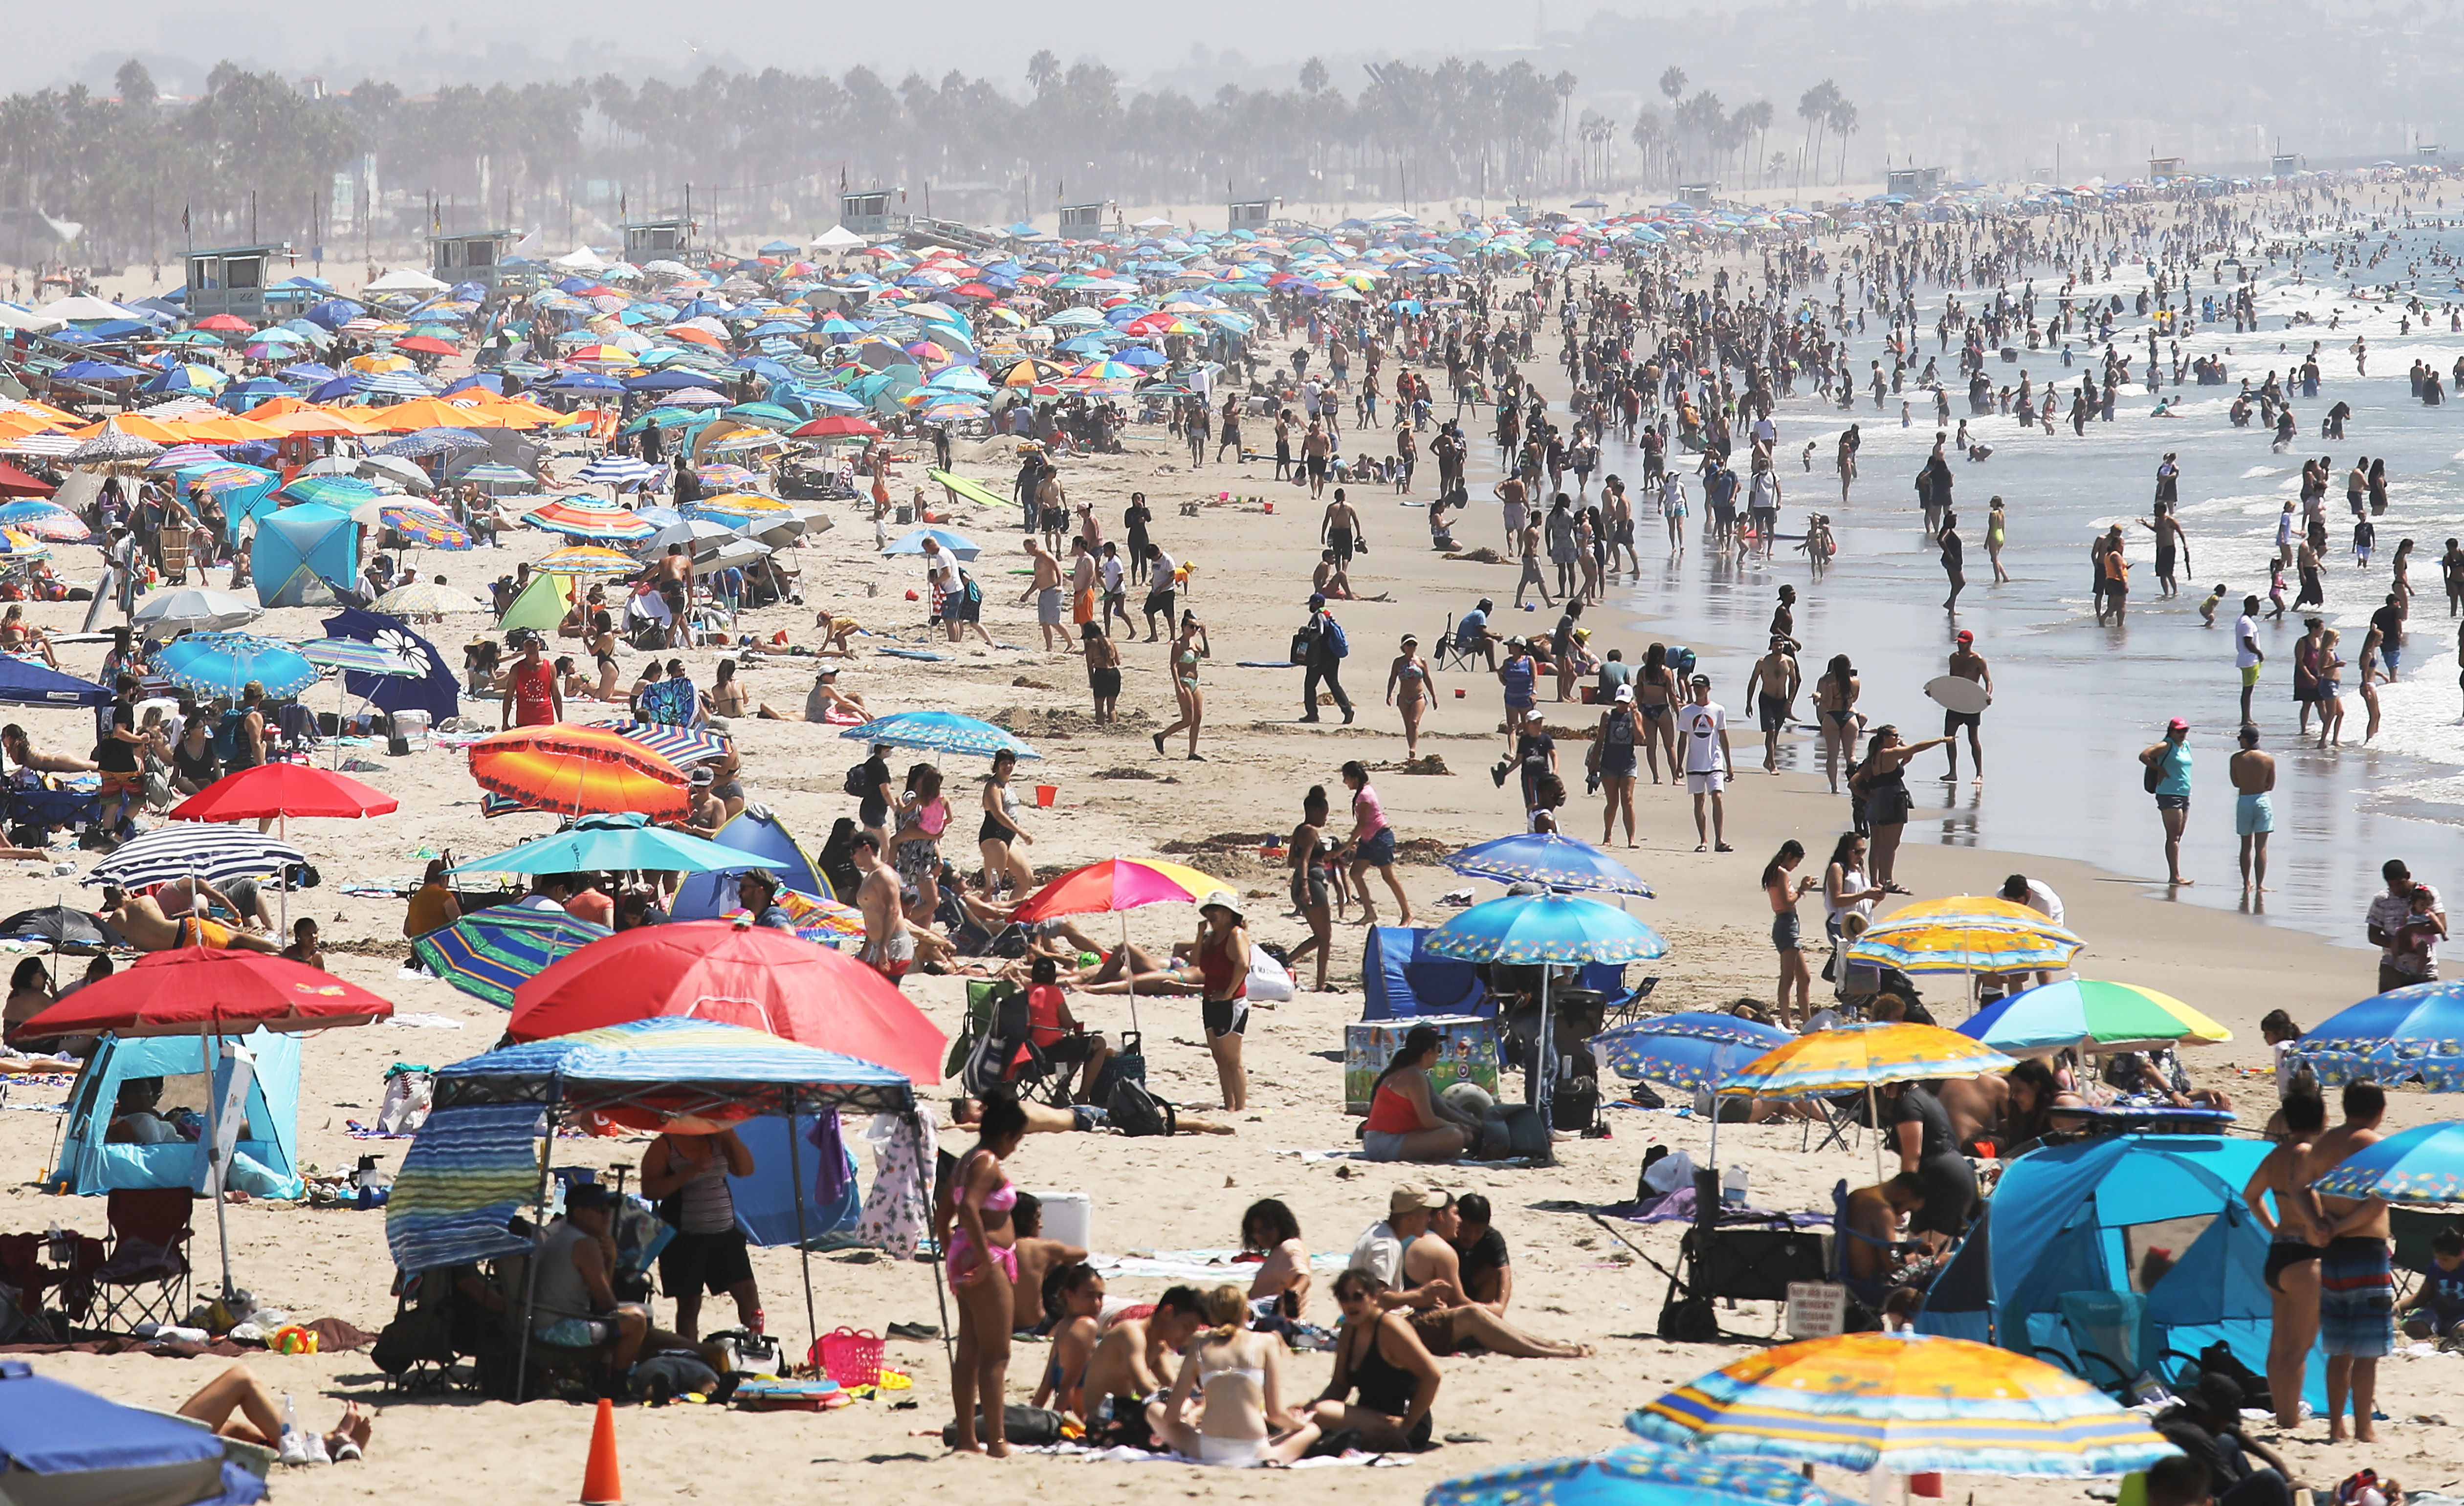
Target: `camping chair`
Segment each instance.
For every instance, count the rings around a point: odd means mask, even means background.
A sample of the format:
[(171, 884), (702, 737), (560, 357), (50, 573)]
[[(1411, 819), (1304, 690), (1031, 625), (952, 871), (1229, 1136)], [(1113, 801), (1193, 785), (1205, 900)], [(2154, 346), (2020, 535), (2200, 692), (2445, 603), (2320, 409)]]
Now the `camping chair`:
[(1643, 1018), (1648, 1012), (1644, 1006), (1661, 979), (1656, 975), (1642, 980), (1633, 992), (1608, 1006), (1603, 1028), (1612, 1028), (1634, 1023)]
[(1438, 641), (1433, 661), (1433, 668), (1437, 670), (1455, 668), (1466, 669), (1476, 666), (1485, 670), (1493, 669), (1493, 653), (1484, 648), (1477, 648), (1463, 640), (1453, 614), (1449, 614), (1445, 627)]
[(1866, 1126), (1864, 1119), (1865, 1100), (1861, 1092), (1811, 1099), (1821, 1107), (1825, 1116), (1822, 1134), (1818, 1143), (1814, 1140), (1815, 1120), (1803, 1120), (1800, 1140), (1800, 1152), (1818, 1153), (1836, 1146), (1854, 1154), (1859, 1141), (1859, 1131)]
[[(2062, 1293), (2057, 1299), (2056, 1311), (2029, 1314), (2026, 1333), (2032, 1355), (2062, 1367), (2127, 1407), (2144, 1399), (2136, 1392), (2143, 1376), (2150, 1376), (2169, 1389), (2180, 1389), (2185, 1377), (2195, 1378), (2201, 1368), (2198, 1358), (2168, 1349), (2148, 1353), (2145, 1296), (2130, 1291), (2092, 1290)], [(2167, 1376), (2166, 1361), (2184, 1362)]]
[[(979, 1093), (985, 1082), (1007, 1081), (1022, 1100), (1035, 1096), (1040, 1088), (1046, 1102), (1067, 1106), (1070, 1080), (1076, 1068), (1053, 1064), (1032, 1041), (1025, 992), (1012, 981), (1002, 980), (971, 980), (968, 984), (968, 1013), (963, 1037), (953, 1042), (951, 1057), (959, 1063), (948, 1073), (964, 1079), (968, 1091)], [(1024, 1060), (1016, 1059), (1023, 1050), (1027, 1055)]]
[(191, 1237), (192, 1191), (184, 1187), (114, 1190), (107, 1193), (107, 1219), (110, 1230), (106, 1257), (93, 1277), (98, 1313), (93, 1321), (94, 1333), (131, 1333), (139, 1322), (178, 1323), (187, 1311), (192, 1292), (187, 1247)]
[(482, 1331), (482, 1344), (475, 1356), (477, 1389), (485, 1396), (517, 1403), (575, 1385), (596, 1393), (613, 1341), (585, 1346), (559, 1345), (531, 1333), (525, 1352), (523, 1336), (531, 1315), (530, 1254), (505, 1255), (493, 1262), (495, 1282), (502, 1306), (498, 1323)]

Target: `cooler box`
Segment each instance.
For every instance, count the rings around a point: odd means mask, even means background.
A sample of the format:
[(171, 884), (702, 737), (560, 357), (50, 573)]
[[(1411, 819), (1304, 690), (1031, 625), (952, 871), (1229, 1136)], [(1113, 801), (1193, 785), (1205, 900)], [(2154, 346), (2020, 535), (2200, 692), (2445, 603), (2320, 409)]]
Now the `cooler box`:
[(1033, 1194), (1042, 1205), (1041, 1237), (1089, 1250), (1094, 1248), (1091, 1236), (1091, 1197), (1083, 1191), (1044, 1189), (1024, 1189)]
[(1364, 1116), (1369, 1112), (1371, 1094), (1375, 1081), (1414, 1027), (1426, 1026), (1439, 1030), (1443, 1043), (1443, 1059), (1430, 1069), (1433, 1087), (1440, 1092), (1456, 1081), (1472, 1081), (1494, 1097), (1499, 1093), (1498, 1032), (1493, 1020), (1463, 1015), (1425, 1015), (1412, 1018), (1354, 1023), (1345, 1026), (1345, 1093), (1347, 1113)]

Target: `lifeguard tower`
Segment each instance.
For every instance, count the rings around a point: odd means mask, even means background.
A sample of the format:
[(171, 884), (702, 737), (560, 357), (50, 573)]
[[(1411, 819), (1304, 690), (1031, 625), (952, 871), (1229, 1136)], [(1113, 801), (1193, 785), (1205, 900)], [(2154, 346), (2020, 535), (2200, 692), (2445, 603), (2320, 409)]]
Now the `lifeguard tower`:
[(188, 251), (186, 306), (190, 318), (225, 314), (258, 323), (266, 321), (267, 287), (275, 277), (272, 265), (278, 260), (286, 268), (294, 257), (289, 242)]
[(887, 235), (891, 232), (890, 214), (891, 190), (878, 188), (857, 191), (842, 191), (839, 225), (852, 233), (871, 238)]
[(485, 231), (432, 235), (429, 237), (432, 276), (449, 285), (474, 281), (493, 291), (506, 274), (503, 263), (518, 234), (509, 229)]
[(1259, 199), (1244, 201), (1231, 201), (1227, 203), (1227, 231), (1249, 231), (1262, 234), (1269, 228), (1275, 200)]
[(1916, 167), (1887, 169), (1885, 188), (1886, 193), (1912, 198), (1929, 198), (1940, 192), (1944, 171), (1943, 167)]
[(1111, 206), (1101, 201), (1062, 206), (1059, 210), (1058, 232), (1064, 239), (1094, 239), (1103, 233), (1107, 214)]
[(2188, 176), (2186, 157), (2150, 157), (2148, 164), (2148, 176), (2151, 181), (2176, 179)]
[(689, 218), (678, 216), (628, 222), (622, 226), (626, 260), (636, 266), (661, 259), (683, 261), (691, 249), (693, 223)]

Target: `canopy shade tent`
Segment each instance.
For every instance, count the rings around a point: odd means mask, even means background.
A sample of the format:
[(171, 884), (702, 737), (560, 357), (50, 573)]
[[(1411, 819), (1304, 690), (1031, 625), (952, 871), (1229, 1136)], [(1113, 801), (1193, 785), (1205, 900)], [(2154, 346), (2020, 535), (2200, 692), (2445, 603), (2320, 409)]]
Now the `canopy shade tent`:
[(110, 688), (15, 659), (0, 658), (0, 704), (69, 707), (97, 707), (108, 704), (114, 696)]
[[(2099, 1138), (2034, 1150), (2009, 1163), (1971, 1232), (1933, 1285), (1917, 1320), (1919, 1331), (1988, 1342), (2027, 1354), (2049, 1349), (2098, 1385), (2115, 1380), (2107, 1366), (2128, 1366), (2125, 1381), (2158, 1365), (2167, 1350), (2191, 1355), (2221, 1340), (2255, 1372), (2266, 1369), (2272, 1328), (2271, 1297), (2263, 1278), (2271, 1237), (2242, 1202), (2241, 1190), (2270, 1147), (2265, 1142), (2200, 1136), (2132, 1135)], [(2324, 1408), (2323, 1365), (2315, 1347), (2303, 1386), (2314, 1406)], [(2106, 1346), (2126, 1341), (2130, 1353), (2082, 1355), (2079, 1334), (2099, 1330)], [(2171, 1264), (2149, 1285), (2147, 1253), (2167, 1250)]]

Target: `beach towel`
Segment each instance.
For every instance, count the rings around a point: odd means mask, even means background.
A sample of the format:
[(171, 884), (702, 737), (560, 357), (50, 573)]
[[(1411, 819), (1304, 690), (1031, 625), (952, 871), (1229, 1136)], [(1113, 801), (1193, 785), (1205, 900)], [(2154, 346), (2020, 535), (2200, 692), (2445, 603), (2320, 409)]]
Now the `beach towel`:
[[(1259, 1260), (1239, 1261), (1240, 1251), (1195, 1249), (1180, 1251), (1146, 1252), (1122, 1255), (1089, 1254), (1087, 1263), (1109, 1279), (1115, 1277), (1185, 1282), (1236, 1282), (1254, 1275)], [(1347, 1267), (1348, 1255), (1341, 1254), (1318, 1254), (1311, 1256), (1311, 1270), (1327, 1276), (1338, 1275)]]
[[(1013, 1452), (1056, 1455), (1084, 1461), (1127, 1464), (1177, 1464), (1195, 1467), (1219, 1468), (1171, 1452), (1153, 1452), (1126, 1446), (1098, 1449), (1076, 1443), (1067, 1442), (1039, 1446), (1014, 1446)], [(1297, 1470), (1333, 1468), (1390, 1468), (1410, 1465), (1414, 1458), (1408, 1454), (1373, 1453), (1354, 1450), (1341, 1455), (1303, 1459), (1286, 1468)]]

